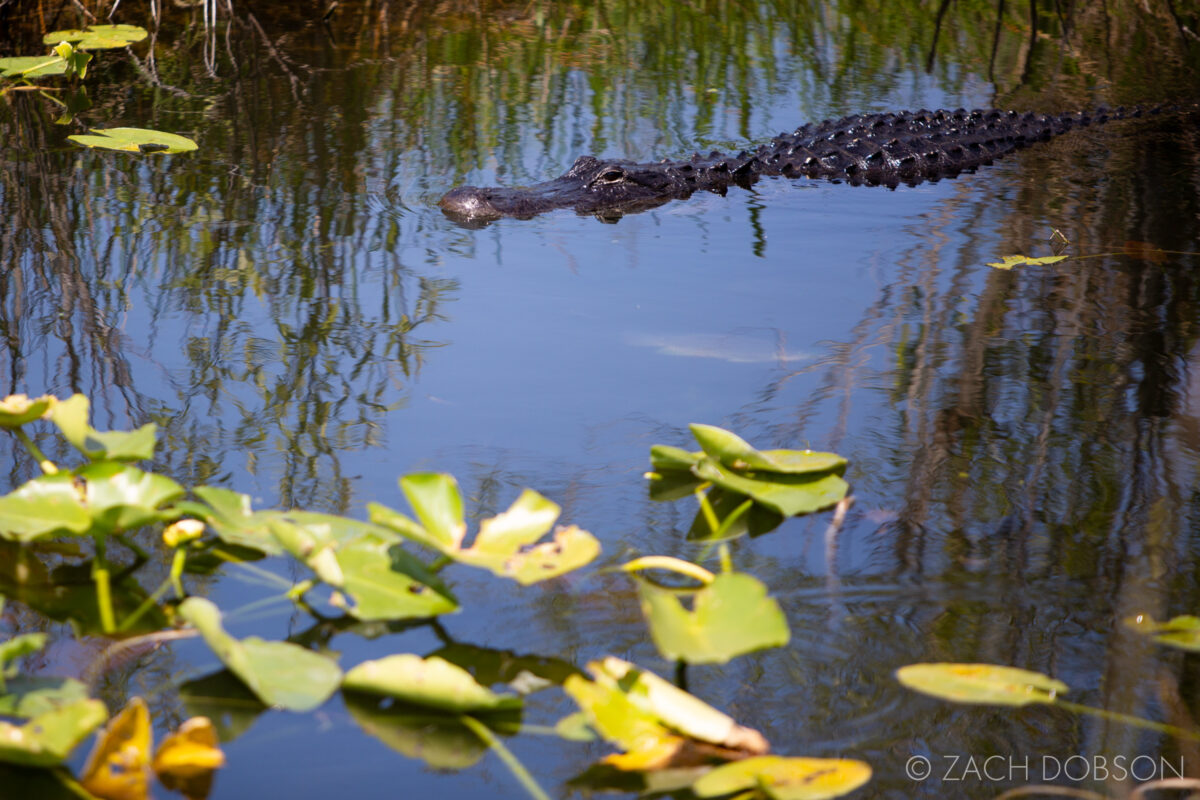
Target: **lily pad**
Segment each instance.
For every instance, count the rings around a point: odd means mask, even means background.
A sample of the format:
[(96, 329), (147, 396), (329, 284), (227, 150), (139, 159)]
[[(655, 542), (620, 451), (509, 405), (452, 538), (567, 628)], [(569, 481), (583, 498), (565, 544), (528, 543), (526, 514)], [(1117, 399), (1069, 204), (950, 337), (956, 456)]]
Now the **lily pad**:
[(723, 572), (709, 585), (692, 592), (693, 606), (690, 611), (684, 607), (676, 591), (660, 588), (641, 580), (639, 588), (642, 608), (655, 643), (664, 658), (696, 664), (725, 663), (737, 656), (762, 649), (787, 645), (790, 635), (786, 620), (776, 601), (767, 595), (767, 588), (751, 575)]
[(362, 620), (383, 620), (428, 618), (456, 611), (459, 606), (451, 593), (440, 580), (415, 558), (393, 542), (370, 536), (363, 536), (336, 550), (335, 557), (343, 579), (339, 588), (353, 601), (341, 603), (352, 616)]
[(788, 450), (759, 451), (732, 432), (711, 425), (693, 424), (688, 427), (705, 453), (732, 470), (751, 470), (790, 474), (802, 474), (842, 469), (846, 466), (846, 460), (837, 454), (823, 452)]
[(278, 511), (252, 511), (249, 495), (217, 487), (200, 486), (193, 489), (193, 493), (202, 500), (203, 505), (184, 502), (176, 504), (177, 508), (204, 519), (222, 541), (238, 547), (254, 549), (269, 555), (279, 555), (285, 552), (279, 541), (270, 533), (269, 524), (282, 516)]
[(1068, 692), (1070, 688), (1063, 682), (1040, 673), (1012, 667), (969, 663), (925, 663), (906, 666), (897, 670), (896, 677), (907, 688), (938, 698), (958, 703), (1021, 706), (1037, 703), (1053, 703), (1058, 695)]
[(86, 466), (78, 471), (77, 477), (85, 482), (87, 509), (93, 517), (93, 527), (106, 531), (120, 531), (129, 530), (173, 516), (172, 512), (161, 512), (159, 508), (184, 494), (183, 488), (171, 479), (119, 463), (105, 462)]
[(514, 710), (522, 707), (521, 697), (497, 694), (476, 682), (469, 672), (438, 657), (423, 658), (413, 654), (400, 654), (362, 663), (347, 672), (342, 684), (344, 689), (394, 697), (408, 703), (454, 713), (474, 713)]
[(1142, 633), (1150, 635), (1157, 643), (1191, 652), (1200, 652), (1200, 618), (1192, 615), (1182, 615), (1160, 623), (1148, 617), (1140, 617), (1126, 621), (1129, 626)]
[(72, 43), (77, 47), (88, 50), (111, 49), (123, 47), (141, 41), (147, 37), (148, 33), (145, 29), (138, 26), (122, 24), (97, 25), (82, 29), (59, 30), (44, 35), (43, 42), (50, 45), (65, 41)]
[(193, 140), (180, 135), (148, 129), (119, 127), (104, 129), (93, 129), (90, 135), (71, 135), (68, 139), (84, 147), (143, 153), (174, 154), (196, 150), (198, 146)]
[(0, 761), (24, 766), (41, 767), (55, 766), (63, 762), (77, 745), (106, 720), (108, 715), (104, 704), (98, 700), (86, 699), (62, 705), (37, 716), (20, 726), (0, 720)]
[(0, 715), (29, 719), (37, 717), (57, 708), (88, 699), (87, 687), (78, 680), (66, 677), (36, 676), (22, 674), (6, 679), (4, 687), (4, 693), (0, 695)]
[[(23, 394), (15, 394), (4, 398), (0, 403), (0, 427), (14, 429), (42, 417), (57, 399), (52, 396), (44, 396), (32, 399)], [(0, 59), (0, 68), (3, 68), (3, 62), (9, 59)]]
[(506, 512), (484, 521), (471, 547), (462, 547), (466, 531), (462, 500), (455, 480), (451, 475), (424, 473), (402, 477), (401, 485), (421, 522), (417, 523), (400, 513), (378, 504), (369, 505), (370, 519), (412, 540), (436, 550), (458, 562), (486, 569), (502, 577), (511, 578), (525, 585), (555, 577), (590, 563), (600, 552), (599, 542), (589, 533), (575, 526), (558, 526), (550, 543), (535, 544), (552, 526), (560, 511), (557, 505), (532, 490), (525, 490)]
[(65, 533), (83, 533), (91, 527), (92, 517), (84, 503), (84, 494), (71, 474), (44, 475), (27, 482), (14, 491), (0, 498), (0, 537), (13, 540), (28, 542), (43, 536)]
[(733, 719), (659, 677), (620, 659), (610, 657), (587, 665), (593, 681), (572, 675), (564, 684), (564, 690), (575, 700), (593, 728), (603, 737), (625, 751), (624, 755), (608, 757), (605, 762), (621, 769), (650, 770), (682, 765), (694, 757), (699, 743), (703, 759), (744, 757), (768, 752), (769, 745), (759, 732), (736, 723)]
[(193, 625), (226, 666), (266, 705), (296, 711), (309, 711), (323, 704), (341, 683), (342, 673), (334, 661), (297, 645), (278, 641), (266, 641), (254, 636), (239, 640), (229, 635), (222, 627), (220, 612), (214, 604), (203, 598), (191, 597), (179, 606), (179, 614)]
[(739, 474), (710, 459), (704, 459), (693, 469), (697, 476), (725, 489), (747, 496), (787, 517), (818, 511), (833, 506), (845, 497), (849, 489), (848, 484), (836, 473), (810, 473), (794, 474), (772, 473), (753, 473)]
[(700, 798), (720, 797), (736, 793), (758, 790), (753, 796), (770, 798), (774, 800), (823, 800), (844, 796), (868, 782), (873, 774), (870, 766), (864, 762), (845, 759), (792, 758), (777, 756), (762, 756), (746, 759), (718, 767), (691, 784), (693, 793)]
[(50, 410), (49, 419), (55, 423), (68, 441), (92, 460), (131, 461), (147, 460), (153, 457), (156, 441), (156, 425), (151, 423), (129, 432), (118, 431), (100, 432), (91, 427), (89, 421), (90, 403), (86, 395), (76, 394), (70, 398), (56, 402)]
[(30, 79), (65, 74), (68, 68), (68, 63), (65, 59), (53, 54), (38, 56), (24, 56), (0, 58), (0, 77)]

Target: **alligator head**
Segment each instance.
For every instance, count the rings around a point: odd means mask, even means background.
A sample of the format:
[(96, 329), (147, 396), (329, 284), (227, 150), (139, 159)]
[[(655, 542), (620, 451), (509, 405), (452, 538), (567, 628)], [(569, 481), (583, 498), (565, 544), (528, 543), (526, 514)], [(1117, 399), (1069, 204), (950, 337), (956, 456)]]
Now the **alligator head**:
[(485, 224), (503, 217), (528, 218), (554, 209), (571, 208), (581, 215), (593, 214), (606, 221), (614, 221), (624, 215), (653, 208), (670, 200), (689, 196), (697, 187), (679, 179), (677, 163), (641, 164), (628, 161), (601, 160), (591, 156), (581, 156), (561, 177), (525, 188), (483, 187), (463, 186), (452, 190), (439, 201), (440, 208), (451, 219), (467, 225)]

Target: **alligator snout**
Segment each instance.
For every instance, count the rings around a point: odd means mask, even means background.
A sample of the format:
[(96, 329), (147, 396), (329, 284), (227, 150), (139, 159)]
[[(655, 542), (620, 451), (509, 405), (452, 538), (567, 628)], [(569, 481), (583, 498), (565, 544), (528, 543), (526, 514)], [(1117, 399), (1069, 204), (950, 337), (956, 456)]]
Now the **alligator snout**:
[(452, 190), (442, 197), (438, 205), (447, 216), (463, 222), (478, 222), (489, 221), (501, 218), (505, 214), (493, 204), (489, 197), (490, 192), (486, 189), (472, 186), (462, 186)]

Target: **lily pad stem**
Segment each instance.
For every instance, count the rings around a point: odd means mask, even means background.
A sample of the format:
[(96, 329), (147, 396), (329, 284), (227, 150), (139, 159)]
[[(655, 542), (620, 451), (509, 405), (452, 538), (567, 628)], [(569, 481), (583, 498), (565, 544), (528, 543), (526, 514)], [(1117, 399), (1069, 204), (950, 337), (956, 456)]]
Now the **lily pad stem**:
[(56, 465), (47, 458), (24, 430), (18, 427), (13, 430), (17, 437), (31, 454), (37, 461), (44, 474), (51, 475), (58, 473)]
[(1200, 732), (1189, 730), (1166, 724), (1158, 723), (1138, 717), (1066, 701), (1056, 697), (1054, 705), (1071, 711), (1093, 715), (1108, 720), (1127, 724), (1131, 726), (1168, 734), (1172, 736), (1194, 740), (1200, 740)]
[(488, 727), (469, 715), (460, 715), (457, 719), (491, 749), (505, 764), (534, 800), (550, 800), (549, 796), (540, 787), (532, 776), (515, 756)]
[(116, 628), (112, 604), (109, 570), (104, 559), (103, 548), (97, 539), (97, 552), (92, 567), (92, 576), (96, 586), (97, 603), (103, 632), (107, 634), (114, 632)]

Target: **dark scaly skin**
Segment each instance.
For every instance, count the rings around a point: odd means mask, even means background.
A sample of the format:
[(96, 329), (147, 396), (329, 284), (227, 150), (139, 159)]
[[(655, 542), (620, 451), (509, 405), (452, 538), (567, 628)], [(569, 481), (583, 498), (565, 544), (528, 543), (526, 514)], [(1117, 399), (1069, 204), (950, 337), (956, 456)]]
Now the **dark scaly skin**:
[(971, 171), (1013, 151), (1090, 124), (1141, 115), (1142, 109), (1119, 109), (1047, 115), (993, 110), (924, 111), (859, 115), (802, 126), (791, 134), (783, 134), (753, 151), (730, 156), (717, 152), (687, 160), (644, 163), (581, 156), (568, 171), (556, 179), (525, 188), (459, 186), (445, 195), (438, 203), (448, 217), (464, 224), (482, 224), (504, 217), (527, 218), (556, 209), (569, 208), (610, 221), (703, 191), (725, 194), (731, 185), (748, 187), (764, 176), (806, 177), (893, 188), (952, 177)]

